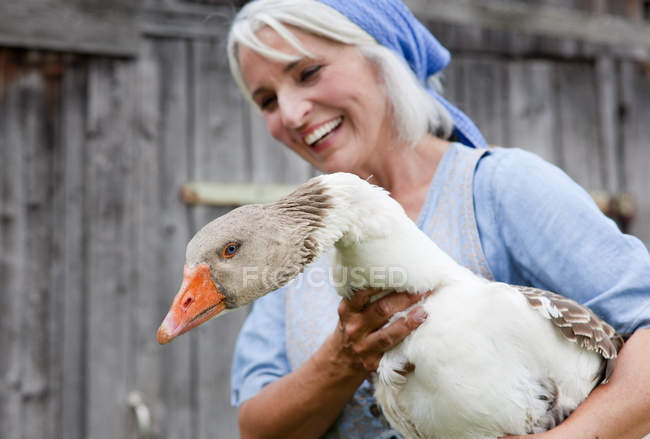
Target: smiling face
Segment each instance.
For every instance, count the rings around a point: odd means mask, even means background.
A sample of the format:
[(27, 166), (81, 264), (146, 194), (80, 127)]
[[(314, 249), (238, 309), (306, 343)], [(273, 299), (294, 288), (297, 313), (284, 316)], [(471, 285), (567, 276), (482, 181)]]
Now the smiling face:
[[(255, 102), (260, 108), (268, 128), (273, 137), (286, 145), (315, 167), (325, 172), (347, 171), (362, 175), (369, 172), (379, 149), (393, 144), (396, 137), (389, 104), (376, 67), (360, 53), (356, 47), (338, 43), (292, 28), (294, 34), (313, 58), (302, 56), (295, 62), (276, 61), (265, 57), (245, 47), (241, 47), (239, 54), (240, 67), (246, 84)], [(265, 26), (256, 35), (266, 44), (272, 48), (285, 53), (298, 56), (298, 51), (271, 29)]]

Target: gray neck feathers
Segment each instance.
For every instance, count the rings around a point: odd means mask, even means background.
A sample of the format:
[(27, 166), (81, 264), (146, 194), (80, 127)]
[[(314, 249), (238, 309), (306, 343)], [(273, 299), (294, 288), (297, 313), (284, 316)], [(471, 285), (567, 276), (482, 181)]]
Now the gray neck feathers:
[(330, 211), (333, 207), (332, 197), (328, 194), (325, 186), (317, 179), (313, 179), (299, 187), (295, 191), (278, 201), (265, 206), (268, 215), (272, 216), (282, 229), (287, 230), (287, 238), (293, 251), (288, 254), (284, 269), (287, 274), (280, 277), (280, 283), (284, 284), (301, 272), (305, 266), (317, 259), (333, 242), (325, 242), (319, 237), (326, 228), (326, 220)]
[(393, 229), (392, 225), (401, 223), (406, 218), (401, 206), (383, 190), (370, 184), (351, 174), (337, 173), (317, 177), (298, 187), (295, 191), (278, 201), (265, 206), (268, 213), (274, 217), (273, 221), (292, 232), (286, 239), (292, 243), (291, 261), (287, 260), (288, 264), (300, 266), (299, 272), (304, 267), (322, 255), (324, 251), (339, 241), (344, 244), (361, 242), (366, 238), (386, 235), (387, 231)]
[[(336, 173), (314, 178), (286, 197), (265, 207), (274, 217), (273, 221), (287, 231), (282, 235), (291, 250), (282, 265), (286, 275), (279, 277), (283, 285), (303, 271), (304, 267), (321, 256), (330, 247), (336, 243), (337, 264), (350, 268), (357, 265), (368, 266), (400, 265), (406, 269), (408, 284), (403, 286), (405, 291), (416, 292), (427, 291), (448, 277), (463, 277), (466, 271), (445, 254), (409, 220), (401, 206), (382, 189), (371, 185), (352, 174)], [(363, 285), (379, 288), (387, 286), (368, 283)]]

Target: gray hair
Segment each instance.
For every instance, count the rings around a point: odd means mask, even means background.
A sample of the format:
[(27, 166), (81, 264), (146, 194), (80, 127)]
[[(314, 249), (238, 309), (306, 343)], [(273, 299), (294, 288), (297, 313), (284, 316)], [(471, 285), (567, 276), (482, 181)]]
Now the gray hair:
[[(237, 14), (229, 32), (227, 48), (231, 73), (246, 98), (253, 103), (252, 98), (243, 78), (239, 63), (238, 51), (241, 44), (266, 57), (277, 61), (292, 62), (304, 57), (313, 57), (287, 27), (292, 26), (302, 30), (340, 43), (357, 46), (361, 54), (377, 66), (383, 80), (385, 90), (393, 112), (396, 130), (403, 141), (414, 144), (426, 134), (431, 133), (442, 138), (449, 138), (453, 130), (453, 122), (451, 116), (444, 106), (422, 86), (403, 58), (384, 46), (378, 44), (374, 38), (342, 14), (328, 6), (315, 0), (259, 0), (248, 4)], [(265, 26), (271, 27), (301, 55), (291, 55), (273, 49), (258, 39), (255, 33)], [(441, 92), (439, 76), (434, 75), (427, 79), (430, 84), (437, 85), (437, 90)]]

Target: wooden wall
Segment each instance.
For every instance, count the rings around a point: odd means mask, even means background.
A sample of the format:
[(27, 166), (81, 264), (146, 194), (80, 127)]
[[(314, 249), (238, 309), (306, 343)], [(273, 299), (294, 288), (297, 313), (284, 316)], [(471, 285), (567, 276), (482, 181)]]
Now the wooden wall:
[(650, 61), (632, 59), (626, 54), (598, 46), (509, 32), (473, 28), (430, 21), (428, 26), (455, 55), (445, 74), (443, 80), (446, 95), (473, 118), (491, 144), (518, 147), (532, 151), (559, 166), (581, 185), (591, 191), (603, 191), (613, 194), (629, 194), (634, 201), (634, 218), (625, 224), (626, 231), (640, 237), (648, 247), (650, 243), (650, 201), (646, 195), (650, 189), (650, 179), (647, 170), (650, 165), (650, 118)]
[(179, 197), (181, 185), (190, 180), (278, 182), (300, 183), (310, 176), (310, 168), (271, 140), (231, 83), (219, 41), (149, 38), (142, 41), (138, 60), (123, 60), (0, 49), (0, 246), (0, 309), (4, 310), (0, 323), (0, 436), (4, 438), (136, 438), (135, 419), (126, 402), (130, 391), (139, 390), (152, 412), (157, 438), (236, 438), (236, 411), (229, 406), (229, 377), (232, 347), (246, 311), (227, 315), (161, 348), (154, 335), (181, 281), (186, 242), (199, 227), (225, 211), (213, 208), (186, 206)]
[[(314, 171), (269, 138), (259, 117), (243, 101), (228, 75), (222, 41), (231, 7), (222, 8), (219, 2), (147, 1), (136, 58), (120, 58), (0, 47), (0, 334), (0, 438), (109, 439), (138, 437), (135, 417), (127, 402), (130, 391), (139, 391), (152, 414), (154, 430), (148, 437), (174, 439), (237, 438), (236, 411), (228, 405), (231, 352), (245, 310), (213, 321), (161, 348), (154, 335), (181, 281), (185, 245), (197, 228), (226, 210), (184, 205), (179, 196), (180, 185), (191, 180), (230, 182), (303, 182)], [(475, 119), (491, 143), (526, 148), (558, 164), (587, 188), (632, 193), (639, 207), (631, 231), (650, 245), (650, 175), (647, 170), (650, 159), (650, 70), (647, 63), (609, 48), (605, 51), (574, 41), (562, 41), (428, 20), (431, 29), (456, 55), (446, 75), (447, 94)]]

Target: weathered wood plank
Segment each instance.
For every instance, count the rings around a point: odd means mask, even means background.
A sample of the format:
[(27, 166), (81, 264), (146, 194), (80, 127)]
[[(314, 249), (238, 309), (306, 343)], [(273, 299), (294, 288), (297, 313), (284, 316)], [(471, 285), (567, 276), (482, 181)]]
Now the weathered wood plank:
[(46, 49), (68, 52), (81, 52), (107, 56), (134, 56), (138, 37), (136, 19), (136, 4), (127, 0), (118, 0), (107, 3), (92, 1), (81, 2), (74, 0), (25, 0), (18, 2), (7, 0), (2, 2), (0, 18), (0, 44), (7, 46)]
[[(8, 51), (0, 50), (0, 248), (9, 249), (5, 241), (5, 225), (9, 220), (9, 213), (6, 205), (5, 194), (6, 181), (9, 174), (5, 169), (9, 160), (8, 141), (6, 135), (8, 122), (7, 117), (8, 112), (6, 95), (5, 90), (7, 62)], [(6, 381), (6, 374), (7, 366), (6, 357), (0, 358), (0, 394), (4, 396), (0, 400), (0, 433), (4, 437), (7, 433), (2, 426), (7, 424), (8, 409), (5, 395), (9, 395), (8, 384)], [(4, 251), (0, 256), (0, 309), (7, 309), (9, 305), (9, 292), (6, 284), (9, 270), (8, 263), (8, 259)], [(3, 352), (10, 347), (8, 337), (0, 335), (0, 348)], [(5, 334), (6, 324), (0, 320), (0, 334)]]
[(509, 99), (508, 106), (509, 111), (508, 120), (509, 131), (506, 142), (508, 146), (519, 147), (536, 153), (547, 160), (556, 163), (558, 159), (556, 144), (554, 117), (555, 106), (554, 99), (553, 70), (552, 63), (547, 61), (514, 61), (509, 64), (508, 73), (509, 80), (508, 95)]
[[(1, 369), (3, 393), (7, 396), (0, 417), (6, 437), (40, 437), (54, 430), (55, 386), (52, 380), (53, 360), (50, 346), (52, 309), (49, 270), (51, 259), (51, 201), (49, 192), (52, 178), (52, 153), (46, 138), (47, 130), (45, 104), (48, 96), (41, 71), (27, 70), (4, 85), (2, 102), (5, 107), (3, 122), (3, 183), (1, 216), (4, 248), (2, 263), (2, 302), (7, 315), (1, 332), (7, 336), (0, 343), (5, 354)], [(20, 66), (11, 66), (14, 71)]]
[(517, 0), (522, 3), (526, 3), (535, 6), (540, 5), (549, 6), (553, 6), (561, 8), (578, 10), (590, 12), (595, 12), (594, 9), (595, 5), (599, 3), (602, 0), (532, 0)]
[(236, 338), (247, 315), (247, 309), (243, 309), (219, 318), (199, 328), (199, 379), (198, 400), (199, 418), (197, 437), (201, 439), (208, 439), (217, 436), (226, 439), (235, 439), (240, 437), (237, 422), (237, 409), (230, 406), (230, 377), (232, 358)]
[(531, 58), (535, 59), (546, 58), (557, 60), (575, 61), (577, 59), (593, 59), (605, 53), (609, 53), (620, 59), (647, 60), (650, 56), (644, 51), (640, 51), (632, 46), (612, 46), (587, 42), (574, 38), (567, 38), (552, 34), (530, 33), (520, 30), (511, 30), (488, 27), (480, 27), (470, 22), (464, 24), (458, 23), (445, 22), (444, 18), (438, 19), (432, 15), (430, 20), (425, 21), (427, 26), (454, 55), (473, 55), (488, 56), (498, 58)]
[(48, 321), (47, 334), (48, 387), (47, 389), (49, 402), (48, 407), (50, 430), (45, 433), (55, 437), (60, 437), (61, 429), (61, 378), (63, 374), (61, 356), (62, 345), (60, 338), (56, 335), (61, 333), (62, 325), (59, 288), (63, 265), (63, 259), (59, 239), (62, 232), (62, 219), (59, 215), (60, 211), (60, 192), (62, 171), (59, 165), (60, 160), (63, 156), (63, 148), (61, 144), (62, 130), (62, 112), (61, 99), (62, 79), (61, 74), (64, 67), (63, 55), (55, 54), (49, 54), (49, 63), (42, 69), (45, 85), (45, 97), (44, 120), (46, 124), (46, 128), (43, 133), (45, 142), (48, 172), (50, 177), (47, 202), (48, 210), (47, 224), (49, 222), (48, 241), (50, 272), (47, 284)]
[(138, 26), (141, 33), (149, 37), (161, 37), (199, 39), (211, 40), (216, 38), (221, 39), (228, 28), (231, 20), (235, 13), (235, 7), (229, 3), (221, 5), (211, 5), (187, 2), (168, 2), (164, 4), (160, 3), (156, 5), (143, 5), (139, 15)]
[(605, 13), (614, 15), (626, 18), (634, 22), (641, 22), (643, 15), (642, 0), (607, 0), (604, 10)]
[(192, 73), (194, 118), (193, 125), (193, 150), (194, 158), (192, 172), (193, 178), (224, 182), (243, 182), (249, 178), (249, 170), (246, 165), (250, 160), (246, 146), (246, 134), (249, 128), (242, 121), (244, 101), (227, 71), (227, 65), (222, 52), (223, 46), (218, 42), (195, 42), (193, 46), (193, 64)]
[(505, 124), (507, 112), (506, 103), (507, 92), (505, 79), (506, 63), (502, 61), (496, 61), (484, 57), (472, 56), (457, 56), (453, 62), (457, 71), (450, 73), (455, 76), (456, 88), (455, 93), (462, 97), (460, 107), (468, 114), (481, 130), (488, 143), (495, 145), (504, 145), (506, 140), (506, 129)]
[[(188, 115), (188, 51), (186, 42), (175, 40), (157, 40), (156, 48), (161, 76), (161, 117), (159, 155), (159, 182), (161, 217), (157, 225), (161, 246), (158, 250), (159, 260), (160, 294), (164, 296), (164, 304), (160, 310), (160, 319), (164, 316), (181, 281), (184, 261), (184, 249), (190, 237), (187, 208), (180, 202), (179, 191), (189, 174), (188, 139), (189, 120)], [(195, 397), (196, 333), (190, 333), (161, 348), (164, 367), (162, 373), (163, 386), (161, 393), (166, 403), (161, 428), (164, 437), (183, 439), (193, 438), (195, 433), (194, 416), (196, 412)]]
[[(244, 126), (241, 116), (245, 103), (231, 78), (223, 56), (221, 56), (222, 45), (215, 41), (207, 42), (196, 41), (192, 46), (193, 60), (192, 69), (194, 129), (192, 178), (229, 182), (244, 182), (249, 176), (247, 152), (245, 147)], [(202, 439), (212, 438), (218, 430), (220, 438), (238, 438), (237, 413), (229, 404), (230, 368), (235, 339), (247, 313), (243, 310), (210, 322), (198, 328), (198, 395), (198, 423), (197, 438)], [(192, 214), (194, 232), (211, 220), (226, 212), (230, 208), (193, 207)]]
[(632, 23), (621, 18), (610, 16), (604, 17), (554, 6), (540, 5), (528, 5), (520, 2), (492, 0), (488, 2), (480, 0), (459, 0), (452, 2), (444, 0), (406, 0), (405, 2), (418, 17), (425, 21), (431, 20), (442, 21), (457, 24), (468, 24), (476, 27), (493, 28), (515, 32), (549, 35), (567, 39), (576, 39), (591, 43), (638, 48), (638, 56), (645, 58), (649, 57), (650, 41), (650, 30), (641, 23)]
[(18, 111), (23, 123), (21, 148), (24, 162), (23, 175), (26, 237), (23, 301), (21, 332), (23, 344), (23, 416), (25, 420), (23, 435), (27, 437), (41, 437), (56, 429), (52, 404), (55, 400), (50, 375), (51, 362), (50, 337), (55, 336), (51, 331), (51, 299), (50, 269), (52, 258), (52, 208), (51, 191), (53, 180), (51, 164), (53, 160), (50, 138), (52, 134), (45, 119), (49, 114), (46, 101), (48, 92), (42, 72), (35, 71), (23, 77), (22, 103)]
[(59, 363), (61, 370), (58, 414), (59, 424), (57, 437), (63, 439), (82, 439), (86, 416), (86, 408), (84, 398), (85, 372), (84, 361), (84, 329), (85, 298), (83, 285), (84, 271), (84, 236), (83, 199), (84, 193), (83, 166), (86, 156), (84, 152), (85, 119), (84, 114), (85, 95), (84, 90), (88, 74), (84, 64), (74, 66), (68, 65), (63, 74), (61, 96), (61, 129), (60, 144), (57, 150), (57, 177), (55, 218), (56, 242), (60, 271), (55, 278), (55, 295), (58, 301), (60, 337), (57, 345), (59, 349)]
[(620, 123), (618, 103), (618, 74), (616, 70), (616, 63), (611, 56), (603, 55), (596, 60), (596, 86), (598, 101), (598, 124), (599, 136), (602, 147), (602, 165), (604, 181), (603, 188), (611, 193), (619, 193), (621, 189), (621, 176), (620, 145), (618, 141), (620, 137)]
[(247, 204), (258, 204), (269, 203), (277, 200), (288, 194), (296, 188), (297, 184), (272, 184), (266, 183), (262, 184), (248, 183), (219, 183), (208, 181), (199, 181), (197, 182), (189, 182), (184, 185), (182, 191), (183, 201), (189, 204), (208, 205), (224, 207), (230, 207), (239, 206)]
[(7, 118), (3, 119), (6, 136), (3, 143), (6, 176), (3, 183), (2, 229), (6, 255), (3, 261), (3, 305), (8, 317), (2, 332), (7, 334), (8, 341), (0, 343), (7, 354), (2, 369), (2, 382), (7, 398), (0, 417), (7, 437), (40, 437), (54, 429), (54, 386), (51, 380), (52, 360), (49, 342), (51, 334), (51, 299), (48, 271), (51, 259), (51, 204), (48, 191), (51, 186), (51, 151), (46, 142), (45, 115), (46, 88), (40, 71), (32, 70), (16, 78), (4, 89)]
[(555, 69), (555, 86), (556, 106), (553, 110), (559, 150), (558, 164), (575, 180), (585, 188), (593, 190), (604, 190), (603, 161), (603, 150), (598, 128), (599, 124), (598, 103), (598, 92), (594, 65), (587, 63), (557, 63)]
[[(25, 196), (23, 181), (24, 165), (22, 148), (23, 136), (22, 123), (19, 111), (21, 104), (22, 81), (12, 81), (11, 85), (5, 83), (0, 95), (0, 124), (2, 128), (0, 135), (2, 160), (0, 162), (0, 179), (2, 183), (1, 201), (2, 241), (4, 251), (0, 256), (2, 263), (2, 277), (0, 277), (0, 301), (5, 314), (4, 318), (0, 319), (0, 348), (3, 354), (0, 358), (0, 392), (3, 396), (0, 400), (0, 436), (9, 439), (18, 439), (23, 437), (23, 409), (22, 405), (23, 367), (24, 344), (21, 332), (21, 325), (25, 300), (25, 280), (26, 252), (25, 243), (27, 235), (24, 205)], [(8, 67), (5, 63), (3, 71), (7, 71)]]
[[(172, 288), (164, 283), (159, 273), (164, 269), (160, 263), (161, 253), (178, 250), (164, 248), (168, 245), (162, 238), (162, 221), (161, 198), (166, 187), (162, 185), (160, 168), (161, 118), (162, 68), (158, 59), (155, 40), (143, 40), (137, 65), (137, 128), (135, 141), (137, 146), (137, 180), (133, 188), (138, 203), (132, 214), (136, 222), (135, 253), (137, 257), (135, 264), (137, 271), (137, 286), (132, 297), (130, 318), (133, 329), (132, 343), (129, 361), (133, 376), (133, 390), (138, 390), (152, 411), (154, 429), (160, 429), (164, 419), (163, 380), (163, 353), (155, 338), (155, 332), (164, 315)], [(129, 428), (133, 438), (137, 428), (131, 416)]]
[(648, 148), (648, 139), (650, 139), (650, 97), (650, 73), (646, 66), (629, 63), (623, 63), (621, 67), (621, 84), (623, 123), (623, 180), (624, 189), (633, 195), (636, 203), (637, 213), (630, 227), (630, 232), (640, 238), (650, 249), (650, 199), (648, 195), (650, 191), (650, 174), (647, 169), (650, 162), (650, 148)]
[(87, 144), (87, 158), (85, 180), (86, 272), (85, 292), (87, 296), (86, 330), (87, 422), (84, 437), (111, 438), (125, 436), (128, 411), (126, 403), (130, 330), (128, 309), (131, 277), (127, 254), (131, 247), (130, 236), (127, 229), (130, 204), (128, 187), (131, 176), (131, 128), (134, 90), (133, 64), (99, 59), (90, 63), (88, 83)]

